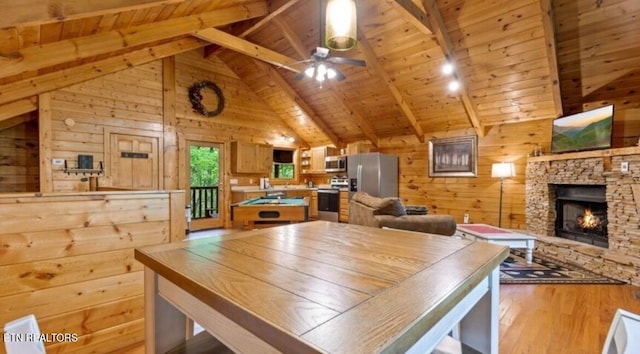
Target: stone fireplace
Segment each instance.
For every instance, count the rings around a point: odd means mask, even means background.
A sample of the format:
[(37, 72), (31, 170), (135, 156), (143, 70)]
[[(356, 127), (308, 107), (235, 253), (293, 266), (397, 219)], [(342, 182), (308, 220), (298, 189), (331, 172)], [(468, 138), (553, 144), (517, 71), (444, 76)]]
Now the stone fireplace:
[(607, 226), (608, 222), (607, 217), (606, 186), (602, 185), (555, 185), (556, 197), (555, 214), (556, 212), (555, 236), (561, 237), (601, 247), (608, 248)]
[[(529, 158), (527, 162), (526, 179), (526, 212), (527, 232), (539, 236), (535, 250), (551, 257), (573, 263), (598, 273), (640, 286), (640, 147), (625, 148), (535, 157)], [(628, 171), (621, 171), (622, 161), (628, 162)]]

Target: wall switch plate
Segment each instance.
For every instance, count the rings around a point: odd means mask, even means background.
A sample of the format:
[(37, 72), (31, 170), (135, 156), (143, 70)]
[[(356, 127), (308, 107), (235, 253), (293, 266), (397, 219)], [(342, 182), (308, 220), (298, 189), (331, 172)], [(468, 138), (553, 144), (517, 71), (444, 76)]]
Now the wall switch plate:
[(251, 177), (249, 180), (249, 184), (253, 184), (253, 180)]
[(464, 224), (468, 224), (469, 222), (469, 215), (470, 214), (466, 213), (464, 215)]
[(626, 162), (621, 162), (621, 166), (620, 168), (621, 172), (628, 172), (629, 170), (629, 163), (625, 161)]
[(64, 165), (65, 160), (63, 159), (52, 159), (52, 165), (55, 166), (60, 166)]
[(234, 178), (230, 179), (230, 184), (233, 185), (237, 185), (238, 183), (238, 179)]

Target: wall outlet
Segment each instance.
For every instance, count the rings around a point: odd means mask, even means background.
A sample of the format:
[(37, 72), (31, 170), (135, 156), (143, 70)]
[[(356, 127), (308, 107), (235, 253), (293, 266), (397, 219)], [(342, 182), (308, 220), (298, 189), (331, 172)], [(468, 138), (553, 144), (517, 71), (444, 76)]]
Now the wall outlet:
[(621, 162), (621, 166), (620, 168), (621, 172), (625, 173), (629, 171), (629, 163), (625, 161), (626, 162)]
[(238, 179), (234, 178), (231, 178), (230, 180), (230, 184), (233, 185), (237, 185), (238, 183)]
[(52, 165), (55, 166), (60, 166), (64, 165), (65, 160), (63, 159), (52, 159)]
[(250, 178), (249, 180), (249, 184), (253, 184), (253, 178)]
[(466, 213), (465, 212), (463, 222), (464, 224), (468, 224), (469, 222), (469, 215), (470, 214)]

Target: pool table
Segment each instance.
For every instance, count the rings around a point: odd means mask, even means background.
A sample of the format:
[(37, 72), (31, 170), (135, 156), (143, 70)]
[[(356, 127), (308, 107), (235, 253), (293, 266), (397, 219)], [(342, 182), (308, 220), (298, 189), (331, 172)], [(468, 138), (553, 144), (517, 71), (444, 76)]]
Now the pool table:
[(253, 198), (237, 203), (231, 205), (231, 221), (243, 221), (246, 227), (251, 229), (255, 227), (256, 221), (263, 224), (276, 223), (293, 223), (309, 220), (309, 197), (263, 196), (264, 197)]

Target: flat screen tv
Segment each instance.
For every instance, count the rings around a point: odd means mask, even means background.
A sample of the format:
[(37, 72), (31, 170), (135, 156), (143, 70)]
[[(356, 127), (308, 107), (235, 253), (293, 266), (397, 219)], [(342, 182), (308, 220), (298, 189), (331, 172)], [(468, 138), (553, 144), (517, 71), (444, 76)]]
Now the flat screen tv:
[(552, 126), (552, 140), (551, 149), (552, 153), (572, 152), (590, 150), (611, 148), (613, 113), (613, 105), (607, 106), (576, 114), (555, 119)]

